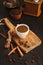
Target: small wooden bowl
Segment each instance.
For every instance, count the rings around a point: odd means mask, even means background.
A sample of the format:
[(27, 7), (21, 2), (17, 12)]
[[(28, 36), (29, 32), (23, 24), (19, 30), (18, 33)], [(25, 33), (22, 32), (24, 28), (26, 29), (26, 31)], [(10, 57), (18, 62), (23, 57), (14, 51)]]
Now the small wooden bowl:
[(12, 9), (10, 13), (11, 16), (16, 20), (20, 19), (22, 14), (22, 10), (20, 9)]

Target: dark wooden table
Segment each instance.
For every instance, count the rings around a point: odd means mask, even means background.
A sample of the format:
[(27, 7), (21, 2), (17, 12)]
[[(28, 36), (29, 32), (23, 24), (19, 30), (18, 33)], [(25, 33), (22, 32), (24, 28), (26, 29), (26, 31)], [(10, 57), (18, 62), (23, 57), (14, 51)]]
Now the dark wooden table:
[[(30, 29), (35, 33), (36, 33), (37, 36), (41, 39), (42, 43), (41, 45), (30, 52), (26, 54), (24, 52), (24, 57), (21, 58), (18, 53), (19, 52), (15, 52), (15, 54), (12, 54), (10, 57), (16, 60), (15, 62), (11, 62), (9, 61), (9, 57), (7, 55), (10, 50), (11, 49), (5, 49), (4, 46), (6, 40), (0, 36), (0, 65), (18, 65), (16, 64), (21, 65), (43, 65), (43, 5), (42, 3), (41, 11), (42, 11), (40, 16), (39, 17), (35, 17), (26, 15), (23, 14), (21, 19), (17, 21), (15, 21), (14, 18), (13, 20), (11, 16), (10, 18), (9, 11), (12, 9), (9, 9), (5, 8), (2, 4), (3, 1), (1, 0), (0, 3), (0, 19), (4, 17), (8, 17), (13, 24), (16, 25), (20, 23), (24, 23), (28, 25), (29, 25)], [(0, 32), (7, 36), (7, 31), (9, 30), (6, 25), (4, 26), (0, 26)], [(34, 60), (34, 61), (33, 62), (33, 60)]]

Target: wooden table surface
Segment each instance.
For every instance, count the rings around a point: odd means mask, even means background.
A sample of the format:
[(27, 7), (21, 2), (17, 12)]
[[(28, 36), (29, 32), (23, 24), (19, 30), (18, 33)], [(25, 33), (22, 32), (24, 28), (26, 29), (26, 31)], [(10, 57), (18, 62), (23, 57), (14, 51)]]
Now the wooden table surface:
[[(41, 45), (30, 52), (26, 54), (24, 52), (24, 57), (21, 58), (18, 53), (19, 52), (14, 52), (16, 53), (9, 56), (11, 57), (16, 60), (14, 61), (16, 62), (11, 62), (9, 61), (9, 57), (7, 55), (10, 50), (11, 49), (5, 49), (4, 46), (6, 40), (4, 39), (0, 36), (0, 65), (18, 65), (16, 64), (21, 65), (43, 65), (43, 5), (42, 3), (41, 11), (42, 11), (40, 16), (38, 17), (37, 17), (26, 15), (23, 14), (20, 20), (16, 21), (13, 19), (11, 18), (13, 17), (10, 17), (9, 13), (11, 9), (9, 9), (5, 8), (2, 4), (3, 0), (1, 0), (0, 3), (0, 19), (4, 17), (8, 17), (13, 24), (16, 25), (21, 23), (25, 23), (25, 24), (29, 25), (30, 29), (41, 39), (42, 43)], [(0, 33), (2, 33), (7, 36), (7, 31), (9, 30), (6, 25), (4, 26), (0, 26)], [(34, 60), (33, 62), (33, 58), (34, 56)]]

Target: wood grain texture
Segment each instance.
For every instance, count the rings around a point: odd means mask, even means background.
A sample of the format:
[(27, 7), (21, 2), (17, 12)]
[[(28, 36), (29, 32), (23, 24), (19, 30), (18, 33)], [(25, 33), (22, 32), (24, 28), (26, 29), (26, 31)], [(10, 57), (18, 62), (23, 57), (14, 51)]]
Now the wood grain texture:
[(41, 12), (41, 7), (42, 1), (41, 0), (38, 2), (32, 2), (29, 0), (24, 0), (25, 4), (24, 10), (24, 14), (35, 16), (38, 16), (36, 17), (40, 16)]
[[(35, 33), (30, 30), (30, 31), (27, 37), (24, 39), (19, 38), (16, 34), (14, 35), (13, 40), (25, 53), (27, 53), (41, 44), (41, 41)], [(25, 44), (30, 47), (28, 47), (28, 48), (24, 46), (24, 42), (28, 41), (26, 42), (29, 42)], [(20, 46), (19, 40), (22, 40), (23, 44), (21, 45)]]

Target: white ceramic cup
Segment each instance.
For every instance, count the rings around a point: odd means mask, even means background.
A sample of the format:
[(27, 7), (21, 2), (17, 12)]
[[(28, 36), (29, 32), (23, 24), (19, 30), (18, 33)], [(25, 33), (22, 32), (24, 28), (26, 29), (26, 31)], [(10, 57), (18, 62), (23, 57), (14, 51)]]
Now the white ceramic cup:
[(39, 0), (32, 0), (35, 2), (39, 2)]
[[(21, 38), (26, 38), (27, 34), (28, 36), (29, 30), (29, 26), (25, 24), (18, 24), (15, 29), (16, 30), (16, 34)], [(20, 32), (16, 29), (20, 26), (26, 26), (27, 27), (27, 31), (25, 32)]]

